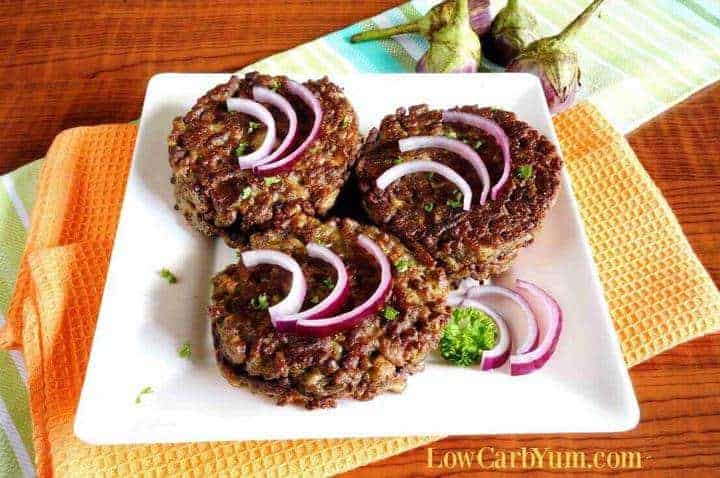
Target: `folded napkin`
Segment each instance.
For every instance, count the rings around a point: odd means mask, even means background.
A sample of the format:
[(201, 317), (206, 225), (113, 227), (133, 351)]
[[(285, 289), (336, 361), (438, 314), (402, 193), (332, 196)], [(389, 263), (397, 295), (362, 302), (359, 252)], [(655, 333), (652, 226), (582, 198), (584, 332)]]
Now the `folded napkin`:
[[(341, 472), (430, 442), (440, 437), (313, 440), (126, 446), (87, 446), (73, 436), (73, 418), (84, 376), (136, 132), (132, 124), (70, 129), (60, 134), (51, 146), (39, 177), (38, 192), (27, 243), (5, 328), (0, 335), (4, 345), (22, 345), (27, 365), (36, 459), (39, 476), (153, 475), (202, 476), (221, 474), (233, 475), (318, 476)], [(634, 365), (675, 345), (720, 327), (720, 294), (691, 249), (669, 207), (625, 141), (591, 105), (582, 104), (556, 117), (555, 124), (628, 366)]]

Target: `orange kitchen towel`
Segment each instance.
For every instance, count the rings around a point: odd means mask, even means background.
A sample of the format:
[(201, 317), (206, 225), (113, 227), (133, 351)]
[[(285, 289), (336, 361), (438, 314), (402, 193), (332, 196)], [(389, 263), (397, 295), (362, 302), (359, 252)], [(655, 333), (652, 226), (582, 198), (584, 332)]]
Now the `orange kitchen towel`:
[[(22, 345), (26, 358), (38, 469), (41, 477), (115, 475), (184, 476), (235, 475), (312, 476), (338, 473), (429, 442), (439, 437), (278, 441), (126, 446), (87, 446), (72, 434), (72, 422), (82, 384), (136, 133), (134, 125), (114, 125), (69, 130), (58, 136), (49, 151), (40, 176), (31, 229), (5, 330), (0, 335), (5, 345)], [(691, 249), (669, 207), (628, 146), (592, 106), (584, 103), (556, 117), (556, 126), (627, 364), (631, 366), (682, 342), (720, 328), (720, 294)]]

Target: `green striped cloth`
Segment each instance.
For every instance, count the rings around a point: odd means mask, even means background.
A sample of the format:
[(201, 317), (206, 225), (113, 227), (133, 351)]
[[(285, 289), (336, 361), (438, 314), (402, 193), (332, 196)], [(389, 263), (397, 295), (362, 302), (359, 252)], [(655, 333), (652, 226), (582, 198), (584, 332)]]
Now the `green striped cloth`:
[[(620, 131), (628, 132), (696, 91), (720, 78), (720, 2), (716, 0), (606, 0), (599, 16), (591, 21), (575, 40), (582, 61), (583, 83), (582, 96), (595, 104)], [(403, 35), (390, 40), (353, 45), (348, 42), (349, 35), (365, 29), (388, 26), (414, 19), (427, 11), (434, 2), (427, 0), (416, 0), (362, 22), (247, 67), (270, 73), (299, 74), (345, 74), (359, 72), (412, 72), (415, 63), (427, 47), (427, 41), (416, 36)], [(34, 476), (30, 420), (27, 402), (26, 375), (21, 354), (0, 352), (0, 477)], [(6, 310), (17, 272), (33, 202), (40, 160), (0, 179), (0, 312)], [(545, 33), (555, 33), (583, 9), (590, 0), (525, 0), (525, 4), (535, 13)], [(496, 66), (486, 62), (483, 67), (491, 71), (500, 71)], [(505, 2), (493, 1), (493, 11), (501, 8)], [(0, 313), (0, 323), (5, 319)]]

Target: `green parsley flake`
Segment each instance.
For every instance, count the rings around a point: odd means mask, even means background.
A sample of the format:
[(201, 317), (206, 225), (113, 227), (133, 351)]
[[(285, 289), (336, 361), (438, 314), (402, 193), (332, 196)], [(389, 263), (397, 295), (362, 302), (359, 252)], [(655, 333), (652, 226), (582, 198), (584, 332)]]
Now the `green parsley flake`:
[(482, 140), (477, 140), (474, 146), (475, 149), (478, 149), (484, 144)]
[(481, 361), (483, 351), (493, 349), (498, 339), (498, 328), (492, 318), (480, 310), (468, 306), (454, 309), (450, 320), (443, 332), (439, 348), (442, 356), (450, 362), (460, 366), (468, 366)]
[(260, 123), (254, 121), (250, 121), (248, 124), (248, 132), (251, 133), (258, 129), (260, 127)]
[(445, 132), (445, 136), (449, 137), (447, 138), (457, 139), (458, 135), (457, 134), (454, 130), (446, 130)]
[(463, 196), (462, 192), (458, 191), (456, 191), (454, 199), (448, 200), (446, 204), (453, 208), (459, 208), (463, 206)]
[(335, 285), (334, 281), (330, 278), (325, 278), (322, 280), (322, 284), (328, 289), (332, 289), (336, 286)]
[(177, 282), (177, 278), (169, 269), (165, 268), (163, 268), (157, 273), (170, 284), (174, 284)]
[(256, 310), (268, 310), (269, 304), (267, 294), (262, 294), (252, 298), (250, 302), (251, 307)]
[(401, 273), (405, 272), (409, 269), (412, 264), (411, 260), (403, 257), (396, 262), (395, 265), (396, 270)]
[(347, 128), (350, 124), (352, 120), (350, 116), (349, 115), (345, 115), (342, 120), (341, 127), (343, 129)]
[(245, 200), (252, 196), (252, 188), (249, 186), (248, 186), (244, 188), (241, 193), (241, 199)]
[(264, 182), (265, 186), (271, 186), (280, 182), (282, 182), (280, 178), (276, 176), (272, 176), (264, 178)]
[(279, 80), (273, 80), (270, 86), (270, 89), (274, 91), (277, 91), (279, 88), (280, 90), (281, 85)]
[(149, 386), (143, 387), (140, 392), (139, 392), (135, 399), (135, 404), (140, 404), (142, 399), (142, 396), (148, 394), (153, 393), (153, 391), (152, 387)]
[(520, 166), (517, 173), (518, 177), (524, 180), (526, 180), (532, 177), (533, 173), (533, 169), (532, 165), (524, 165)]
[(399, 313), (399, 311), (391, 306), (387, 305), (389, 306), (385, 306), (382, 312), (384, 317), (386, 319), (390, 321), (394, 320), (398, 317)]
[(185, 342), (178, 351), (179, 356), (184, 359), (188, 359), (190, 358), (192, 354), (192, 350), (191, 345), (189, 342)]
[(393, 160), (393, 164), (396, 165), (401, 164), (403, 161), (404, 160), (400, 157), (398, 157)]
[(244, 155), (248, 147), (248, 143), (243, 142), (238, 145), (235, 150), (235, 154), (239, 157)]
[(433, 211), (434, 207), (435, 206), (433, 202), (429, 202), (424, 204), (424, 210), (429, 213)]

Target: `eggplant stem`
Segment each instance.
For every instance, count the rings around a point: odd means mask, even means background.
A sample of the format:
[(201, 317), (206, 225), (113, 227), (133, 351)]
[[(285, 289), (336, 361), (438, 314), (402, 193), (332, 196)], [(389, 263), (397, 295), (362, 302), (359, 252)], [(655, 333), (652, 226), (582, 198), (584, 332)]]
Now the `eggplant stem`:
[(600, 6), (604, 0), (594, 0), (591, 4), (586, 7), (572, 22), (565, 27), (562, 32), (558, 34), (555, 38), (560, 41), (566, 41), (573, 37), (592, 16)]
[(412, 22), (387, 28), (371, 30), (358, 33), (352, 36), (350, 40), (353, 43), (375, 40), (385, 39), (396, 35), (410, 33), (416, 33), (420, 31), (420, 28), (418, 22)]

